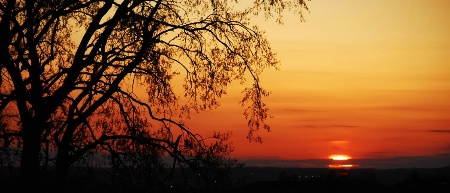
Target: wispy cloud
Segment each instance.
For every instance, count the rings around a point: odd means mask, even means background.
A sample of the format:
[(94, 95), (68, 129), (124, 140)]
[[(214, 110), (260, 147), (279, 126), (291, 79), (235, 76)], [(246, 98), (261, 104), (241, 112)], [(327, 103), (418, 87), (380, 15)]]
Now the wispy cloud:
[(282, 109), (279, 111), (288, 112), (301, 112), (305, 113), (312, 112), (326, 112), (324, 111), (319, 110), (307, 109), (292, 109), (284, 108), (286, 109)]
[(363, 167), (386, 168), (436, 168), (441, 167), (450, 166), (448, 161), (450, 158), (450, 154), (434, 154), (436, 155), (422, 156), (412, 156), (392, 157), (388, 158), (384, 157), (378, 158), (374, 158), (355, 160), (355, 163)]
[(381, 158), (392, 157), (393, 154), (394, 156), (394, 152), (386, 151), (375, 151), (371, 152), (367, 152), (365, 155), (362, 155), (366, 157), (370, 157)]
[(358, 127), (360, 126), (350, 125), (331, 125), (328, 127)]
[(309, 128), (317, 128), (322, 126), (312, 125), (306, 125), (302, 127)]
[(450, 133), (450, 129), (444, 129), (440, 130), (429, 130), (429, 132), (445, 133)]
[[(363, 168), (378, 168), (382, 169), (395, 168), (437, 168), (441, 167), (450, 166), (448, 161), (450, 158), (450, 154), (434, 154), (436, 155), (424, 156), (412, 156), (390, 157), (379, 157), (360, 159), (349, 160), (350, 163)], [(330, 164), (330, 160), (324, 159), (313, 159), (295, 160), (273, 159), (261, 158), (263, 159), (253, 158), (240, 160), (248, 166), (267, 167), (316, 167), (321, 168), (326, 167)], [(384, 152), (375, 152), (379, 154)]]
[(374, 109), (380, 110), (397, 111), (427, 111), (431, 109), (421, 108), (417, 107), (413, 105), (397, 105), (395, 106), (383, 106), (375, 107)]
[(319, 159), (295, 160), (275, 159), (245, 159), (240, 161), (244, 162), (246, 166), (267, 167), (305, 167), (322, 168), (327, 167), (328, 163), (329, 165), (329, 160)]
[(308, 128), (355, 128), (360, 126), (352, 125), (341, 125), (337, 124), (335, 125), (331, 124), (333, 125), (304, 125), (301, 127)]

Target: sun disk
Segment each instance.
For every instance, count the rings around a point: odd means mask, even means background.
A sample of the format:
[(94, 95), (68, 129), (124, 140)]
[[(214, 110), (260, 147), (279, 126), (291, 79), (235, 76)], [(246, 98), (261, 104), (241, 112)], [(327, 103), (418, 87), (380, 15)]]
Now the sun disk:
[(332, 155), (328, 157), (331, 159), (334, 160), (348, 160), (352, 157), (345, 155)]

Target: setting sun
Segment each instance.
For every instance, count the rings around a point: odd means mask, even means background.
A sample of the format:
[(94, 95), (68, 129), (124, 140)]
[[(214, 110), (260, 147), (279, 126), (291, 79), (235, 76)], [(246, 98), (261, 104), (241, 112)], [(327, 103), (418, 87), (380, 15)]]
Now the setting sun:
[(334, 154), (329, 156), (329, 157), (332, 161), (332, 163), (328, 165), (329, 168), (342, 169), (347, 169), (351, 168), (355, 166), (354, 164), (348, 163), (348, 159), (349, 161), (351, 158), (351, 157), (347, 155), (337, 154)]
[(346, 155), (330, 155), (329, 158), (333, 160), (347, 160), (351, 159), (351, 157)]

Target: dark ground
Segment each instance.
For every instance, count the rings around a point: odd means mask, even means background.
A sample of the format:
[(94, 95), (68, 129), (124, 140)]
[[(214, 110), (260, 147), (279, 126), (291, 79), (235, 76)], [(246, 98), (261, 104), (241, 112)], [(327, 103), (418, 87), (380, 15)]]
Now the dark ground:
[[(295, 193), (299, 192), (306, 193), (318, 193), (327, 192), (337, 193), (341, 192), (350, 193), (397, 193), (424, 192), (428, 193), (441, 192), (446, 193), (450, 192), (450, 167), (436, 168), (383, 169), (357, 168), (347, 170), (322, 168), (282, 168), (260, 167), (245, 167), (233, 170), (232, 177), (226, 181), (213, 180), (208, 184), (197, 182), (196, 174), (186, 177), (190, 184), (186, 185), (180, 171), (175, 171), (174, 177), (162, 183), (156, 182), (150, 187), (141, 182), (134, 180), (130, 180), (130, 177), (121, 178), (117, 174), (115, 175), (108, 169), (92, 169), (80, 171), (75, 175), (71, 175), (69, 179), (70, 186), (65, 192), (92, 192), (99, 193), (106, 192), (110, 193), (123, 192), (210, 192), (220, 193), (222, 192), (245, 193)], [(0, 193), (4, 190), (14, 189), (19, 186), (17, 170), (2, 168), (0, 171)], [(199, 188), (195, 190), (189, 189), (188, 186)]]
[(400, 169), (359, 169), (339, 170), (323, 168), (249, 168), (253, 177), (248, 178), (249, 180), (246, 184), (238, 188), (235, 192), (282, 193), (301, 192), (322, 193), (320, 192), (372, 193), (393, 192), (391, 193), (416, 192), (450, 192), (450, 166), (443, 168), (422, 168)]

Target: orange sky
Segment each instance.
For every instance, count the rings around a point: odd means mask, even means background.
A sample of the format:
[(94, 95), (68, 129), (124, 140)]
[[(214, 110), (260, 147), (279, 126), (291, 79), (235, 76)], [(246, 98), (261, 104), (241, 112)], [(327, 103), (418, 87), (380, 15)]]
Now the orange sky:
[(345, 154), (357, 159), (404, 156), (421, 156), (450, 153), (450, 13), (447, 9), (450, 5), (450, 1), (444, 0), (428, 2), (421, 0), (353, 0), (337, 1), (313, 0), (308, 2), (310, 13), (305, 12), (306, 22), (300, 22), (297, 16), (289, 14), (285, 15), (285, 24), (281, 26), (271, 21), (261, 23), (261, 27), (266, 30), (268, 38), (281, 61), (280, 71), (268, 70), (263, 76), (263, 85), (273, 93), (267, 100), (273, 118), (268, 121), (272, 128), (270, 133), (262, 131), (263, 144), (249, 143), (246, 138), (246, 121), (242, 115), (243, 109), (238, 104), (240, 93), (240, 86), (236, 84), (231, 88), (228, 96), (224, 98), (220, 109), (195, 115), (187, 122), (196, 130), (233, 130), (234, 155), (241, 159), (327, 159), (330, 154)]

